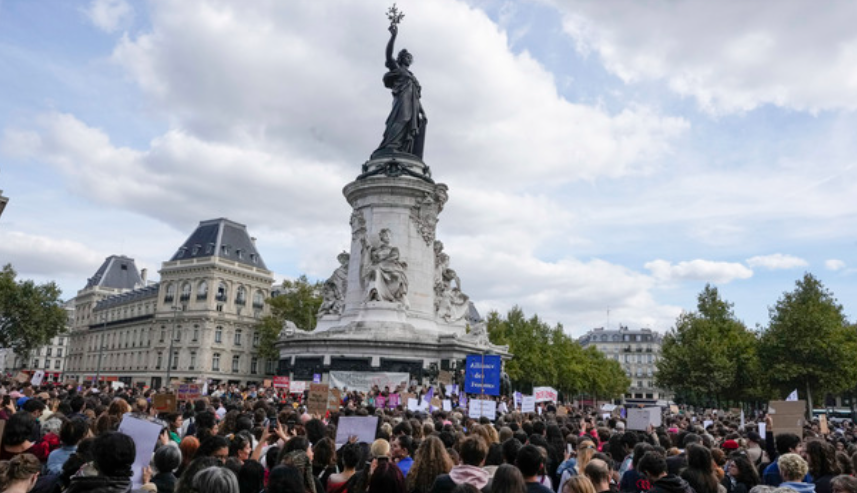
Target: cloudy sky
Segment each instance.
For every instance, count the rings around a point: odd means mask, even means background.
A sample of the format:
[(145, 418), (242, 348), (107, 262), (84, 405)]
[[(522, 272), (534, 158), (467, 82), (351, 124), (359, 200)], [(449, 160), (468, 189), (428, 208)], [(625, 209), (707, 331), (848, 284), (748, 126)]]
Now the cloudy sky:
[[(843, 303), (851, 320), (857, 312), (855, 217), (857, 213), (857, 30), (857, 4), (838, 2), (821, 9), (801, 0), (770, 2), (505, 0), (398, 0), (405, 15), (398, 40), (416, 56), (412, 68), (423, 86), (423, 103), (431, 121), (425, 157), (436, 178), (451, 188), (438, 231), (468, 292), (482, 312), (518, 305), (578, 335), (593, 327), (625, 325), (666, 331), (682, 310), (691, 310), (704, 283), (716, 284), (748, 326), (768, 323), (768, 308), (807, 271), (819, 277)], [(223, 216), (248, 225), (267, 264), (280, 279), (305, 273), (315, 279), (327, 277), (350, 240), (349, 209), (341, 193), (379, 142), (392, 97), (382, 84), (388, 1), (304, 0), (168, 0), (0, 1), (0, 187), (11, 200), (0, 221), (0, 263), (11, 262), (23, 277), (57, 281), (71, 298), (108, 254), (127, 254), (154, 273), (202, 220)]]

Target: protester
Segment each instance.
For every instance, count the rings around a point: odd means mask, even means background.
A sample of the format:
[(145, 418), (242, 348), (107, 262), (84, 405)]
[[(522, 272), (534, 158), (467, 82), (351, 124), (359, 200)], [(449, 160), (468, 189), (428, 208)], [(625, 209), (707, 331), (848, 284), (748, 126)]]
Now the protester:
[(151, 482), (157, 486), (157, 493), (173, 493), (178, 480), (174, 473), (181, 464), (182, 459), (180, 450), (173, 446), (163, 445), (156, 450), (154, 455), (153, 462), (155, 473), (152, 477)]
[[(92, 449), (92, 454), (97, 475), (79, 475), (72, 478), (69, 486), (64, 493), (127, 493), (131, 488), (132, 466), (136, 456), (136, 448), (133, 440), (127, 435), (116, 432), (106, 432), (95, 439)], [(149, 483), (152, 471), (148, 468), (144, 468), (142, 483)], [(138, 491), (149, 491), (156, 490), (156, 486), (152, 486)]]
[(728, 493), (748, 493), (754, 487), (760, 483), (760, 480), (756, 469), (746, 455), (736, 455), (728, 462), (727, 471), (727, 475), (721, 483), (724, 485)]
[(533, 445), (525, 445), (518, 453), (516, 459), (516, 466), (520, 469), (526, 485), (528, 493), (550, 493), (552, 489), (540, 483), (539, 479), (539, 475), (543, 473), (545, 464), (545, 458), (539, 448)]
[(489, 491), (488, 485), (490, 477), (482, 468), (488, 449), (487, 445), (481, 436), (469, 436), (461, 445), (460, 452), (461, 464), (453, 467), (448, 474), (442, 474), (435, 479), (430, 493), (447, 493), (452, 491), (457, 484), (468, 483), (480, 490)]
[(800, 493), (814, 493), (815, 489), (812, 483), (802, 481), (808, 473), (809, 468), (807, 463), (797, 454), (789, 453), (781, 455), (778, 459), (779, 472), (783, 480), (780, 486), (794, 490)]
[(592, 483), (587, 476), (573, 476), (567, 480), (560, 491), (563, 493), (596, 493), (596, 490)]
[(214, 466), (204, 469), (196, 474), (193, 483), (195, 489), (201, 493), (239, 493), (239, 489), (237, 479), (233, 472), (226, 468)]
[(39, 477), (41, 469), (41, 463), (33, 454), (23, 453), (15, 456), (10, 460), (0, 462), (0, 490), (4, 493), (27, 493), (34, 487)]
[(695, 493), (688, 483), (680, 477), (674, 474), (669, 474), (668, 469), (667, 460), (658, 452), (652, 451), (646, 453), (640, 460), (638, 464), (639, 471), (644, 474), (652, 486), (651, 493)]
[(416, 456), (408, 474), (406, 488), (409, 493), (426, 493), (431, 490), (436, 478), (446, 475), (451, 471), (454, 465), (444, 445), (438, 437), (430, 436), (424, 440), (416, 452)]

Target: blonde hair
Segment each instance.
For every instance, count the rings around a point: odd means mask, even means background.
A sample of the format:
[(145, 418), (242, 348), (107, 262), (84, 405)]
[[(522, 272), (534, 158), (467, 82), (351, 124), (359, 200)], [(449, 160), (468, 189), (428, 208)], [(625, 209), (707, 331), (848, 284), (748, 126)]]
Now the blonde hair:
[(572, 476), (566, 481), (562, 487), (561, 493), (596, 493), (594, 486), (589, 478), (584, 475), (578, 475), (576, 476)]
[(800, 481), (805, 477), (808, 472), (808, 463), (797, 454), (790, 453), (781, 455), (778, 460), (779, 469), (782, 477), (785, 481)]
[(370, 452), (371, 456), (375, 458), (380, 457), (389, 457), (390, 453), (390, 444), (387, 440), (383, 439), (376, 439), (372, 444), (370, 448)]

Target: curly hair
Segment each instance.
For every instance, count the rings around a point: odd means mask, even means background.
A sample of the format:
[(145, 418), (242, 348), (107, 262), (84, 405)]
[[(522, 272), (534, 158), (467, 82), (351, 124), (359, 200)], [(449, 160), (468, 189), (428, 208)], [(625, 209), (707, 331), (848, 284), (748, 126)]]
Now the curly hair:
[(809, 470), (808, 465), (799, 455), (791, 453), (779, 456), (778, 464), (781, 475), (785, 481), (800, 481), (805, 477)]
[(834, 446), (826, 442), (819, 440), (809, 440), (805, 447), (808, 465), (810, 474), (815, 478), (831, 475), (838, 475), (840, 472), (839, 464), (836, 460), (836, 454)]
[(422, 493), (429, 491), (435, 479), (439, 475), (449, 473), (453, 466), (453, 462), (440, 439), (435, 436), (430, 436), (421, 443), (416, 452), (412, 466), (407, 476), (407, 491)]

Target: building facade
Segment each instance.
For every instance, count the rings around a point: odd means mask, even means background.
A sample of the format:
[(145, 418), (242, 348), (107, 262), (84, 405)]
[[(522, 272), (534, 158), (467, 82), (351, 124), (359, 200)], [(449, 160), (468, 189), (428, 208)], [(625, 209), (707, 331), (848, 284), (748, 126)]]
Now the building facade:
[(29, 355), (16, 354), (11, 348), (0, 349), (0, 368), (8, 377), (22, 371), (31, 374), (38, 370), (44, 370), (44, 378), (46, 382), (61, 382), (66, 366), (66, 359), (68, 354), (69, 332), (74, 322), (74, 301), (72, 300), (63, 304), (67, 314), (67, 320), (65, 332), (54, 337), (45, 345), (32, 351)]
[(260, 336), (255, 328), (268, 311), (265, 301), (271, 294), (273, 280), (244, 225), (221, 218), (202, 222), (170, 259), (162, 264), (159, 283), (151, 283), (138, 271), (133, 259), (119, 256), (110, 256), (75, 298), (75, 321), (70, 337), (66, 376), (79, 380), (120, 381), (127, 385), (164, 386), (168, 381), (258, 383), (276, 371), (276, 359), (266, 360), (257, 356)]
[(666, 400), (670, 398), (665, 391), (655, 386), (656, 363), (660, 357), (663, 336), (647, 328), (632, 330), (625, 326), (621, 326), (616, 330), (600, 328), (593, 329), (579, 339), (579, 343), (584, 347), (594, 346), (608, 357), (618, 361), (622, 366), (626, 374), (631, 380), (631, 385), (625, 395), (625, 404), (654, 404), (660, 400)]

